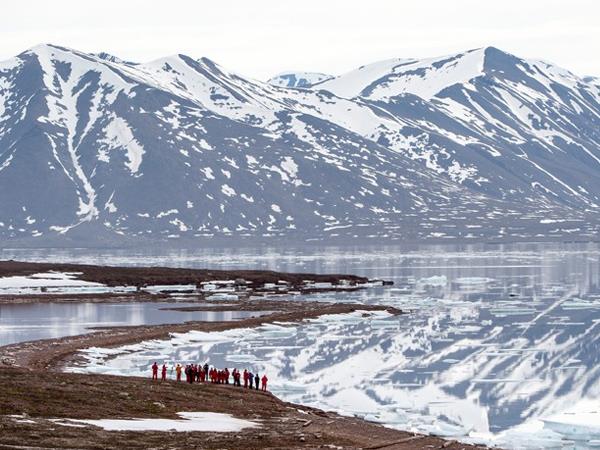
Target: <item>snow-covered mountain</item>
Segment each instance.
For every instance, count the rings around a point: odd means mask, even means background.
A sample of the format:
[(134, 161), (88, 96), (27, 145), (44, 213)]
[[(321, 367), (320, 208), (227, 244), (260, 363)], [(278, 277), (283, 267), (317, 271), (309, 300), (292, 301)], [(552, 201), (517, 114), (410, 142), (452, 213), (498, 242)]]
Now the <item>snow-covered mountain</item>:
[(167, 240), (223, 237), (323, 239), (495, 239), (595, 235), (600, 201), (599, 86), (546, 63), (525, 61), (492, 48), (432, 60), (397, 60), (374, 64), (300, 90), (243, 78), (206, 59), (177, 55), (142, 64), (127, 62), (106, 54), (92, 55), (52, 45), (40, 45), (0, 64), (0, 237), (33, 242), (62, 237), (86, 243), (142, 238)]
[(370, 65), (318, 85), (340, 96), (368, 100), (407, 124), (402, 135), (411, 135), (407, 127), (413, 127), (414, 142), (408, 149), (404, 142), (396, 142), (394, 133), (383, 132), (376, 138), (389, 147), (408, 154), (414, 159), (422, 160), (426, 166), (463, 184), (503, 199), (567, 203), (583, 209), (595, 209), (599, 206), (600, 171), (600, 86), (592, 81), (581, 79), (569, 72), (545, 62), (521, 59), (491, 47), (446, 57), (423, 60), (392, 60)]
[(314, 85), (328, 80), (334, 78), (333, 76), (320, 73), (308, 72), (284, 72), (268, 80), (268, 83), (278, 87), (301, 88), (308, 88)]

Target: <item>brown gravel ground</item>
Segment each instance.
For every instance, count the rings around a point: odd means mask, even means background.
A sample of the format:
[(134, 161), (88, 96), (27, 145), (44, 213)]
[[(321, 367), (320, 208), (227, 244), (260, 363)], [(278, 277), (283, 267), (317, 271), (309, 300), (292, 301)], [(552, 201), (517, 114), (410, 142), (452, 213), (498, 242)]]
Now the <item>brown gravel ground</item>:
[[(336, 414), (283, 402), (270, 394), (231, 386), (179, 383), (171, 381), (161, 383), (142, 378), (58, 373), (39, 373), (20, 368), (0, 368), (0, 449), (189, 449), (305, 449), (310, 448), (377, 449), (457, 449), (477, 448), (456, 442), (394, 430), (354, 418), (345, 418)], [(106, 431), (96, 427), (69, 427), (50, 422), (49, 418), (86, 419), (113, 418), (178, 418), (175, 413), (181, 411), (206, 411), (228, 413), (237, 417), (257, 421), (262, 426), (232, 433), (198, 432), (128, 432)]]
[(87, 281), (103, 283), (109, 286), (140, 286), (171, 284), (199, 284), (204, 281), (219, 280), (233, 280), (240, 278), (251, 282), (257, 286), (266, 283), (276, 283), (281, 280), (288, 282), (293, 286), (300, 286), (304, 280), (312, 280), (316, 282), (329, 282), (336, 283), (343, 278), (353, 283), (361, 283), (366, 282), (368, 278), (351, 275), (291, 273), (259, 270), (224, 270), (192, 269), (161, 267), (122, 267), (70, 264), (40, 263), (22, 262), (10, 260), (8, 261), (0, 261), (0, 277), (15, 276), (26, 276), (40, 272), (53, 271), (82, 273), (78, 278)]

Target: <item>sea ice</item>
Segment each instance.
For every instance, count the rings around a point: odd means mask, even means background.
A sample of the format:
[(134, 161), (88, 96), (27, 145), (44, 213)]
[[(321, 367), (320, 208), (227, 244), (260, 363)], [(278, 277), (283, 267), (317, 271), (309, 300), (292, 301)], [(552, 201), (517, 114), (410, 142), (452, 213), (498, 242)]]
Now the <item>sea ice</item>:
[(152, 285), (144, 287), (144, 291), (154, 293), (158, 293), (166, 291), (182, 292), (189, 291), (196, 291), (196, 286), (192, 284), (188, 285)]
[(600, 399), (595, 400), (583, 400), (562, 412), (542, 419), (545, 428), (559, 434), (565, 438), (580, 441), (600, 440)]
[(433, 276), (419, 279), (418, 284), (423, 286), (442, 287), (443, 287), (447, 285), (447, 277), (443, 275), (439, 276)]
[(215, 301), (234, 301), (238, 300), (238, 296), (234, 294), (222, 293), (216, 293), (206, 297), (206, 300)]

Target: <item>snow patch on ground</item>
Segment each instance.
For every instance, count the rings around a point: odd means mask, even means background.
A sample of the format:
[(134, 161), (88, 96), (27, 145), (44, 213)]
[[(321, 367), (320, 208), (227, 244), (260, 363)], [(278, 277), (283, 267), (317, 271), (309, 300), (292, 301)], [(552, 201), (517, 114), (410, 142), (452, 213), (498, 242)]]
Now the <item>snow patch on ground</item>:
[(204, 432), (238, 432), (247, 428), (256, 428), (260, 426), (257, 422), (236, 418), (228, 414), (208, 412), (181, 412), (177, 414), (182, 418), (180, 419), (106, 419), (92, 420), (70, 419), (54, 419), (53, 422), (59, 425), (68, 426), (80, 426), (80, 424), (90, 425), (100, 427), (108, 431), (149, 431)]
[(38, 273), (28, 276), (18, 276), (4, 277), (0, 278), (0, 290), (11, 289), (16, 289), (36, 287), (57, 287), (104, 286), (103, 284), (79, 280), (75, 277), (81, 273), (71, 272), (49, 272), (47, 273)]

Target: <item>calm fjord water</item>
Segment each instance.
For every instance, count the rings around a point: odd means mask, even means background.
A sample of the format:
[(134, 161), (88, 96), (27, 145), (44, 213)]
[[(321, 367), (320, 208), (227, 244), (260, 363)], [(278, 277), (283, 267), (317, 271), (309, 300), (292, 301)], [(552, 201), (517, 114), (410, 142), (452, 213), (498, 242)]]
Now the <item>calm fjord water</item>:
[[(271, 326), (249, 331), (242, 337), (224, 334), (217, 339), (204, 341), (202, 337), (179, 337), (178, 345), (142, 346), (136, 352), (106, 361), (98, 357), (87, 370), (115, 373), (146, 373), (149, 360), (158, 357), (171, 361), (210, 361), (219, 365), (244, 366), (269, 373), (275, 393), (289, 400), (358, 415), (399, 427), (450, 435), (492, 438), (506, 447), (513, 447), (541, 423), (537, 420), (581, 406), (600, 405), (600, 247), (596, 244), (526, 244), (510, 246), (464, 247), (434, 246), (406, 249), (400, 247), (220, 249), (201, 251), (175, 251), (164, 254), (75, 251), (3, 251), (2, 258), (138, 265), (156, 264), (187, 267), (251, 268), (293, 271), (352, 273), (395, 281), (392, 288), (376, 288), (352, 293), (320, 294), (308, 297), (326, 301), (347, 301), (392, 305), (411, 312), (401, 317), (357, 316), (326, 318), (301, 325)], [(556, 437), (548, 431), (536, 429), (535, 445), (550, 445)]]

